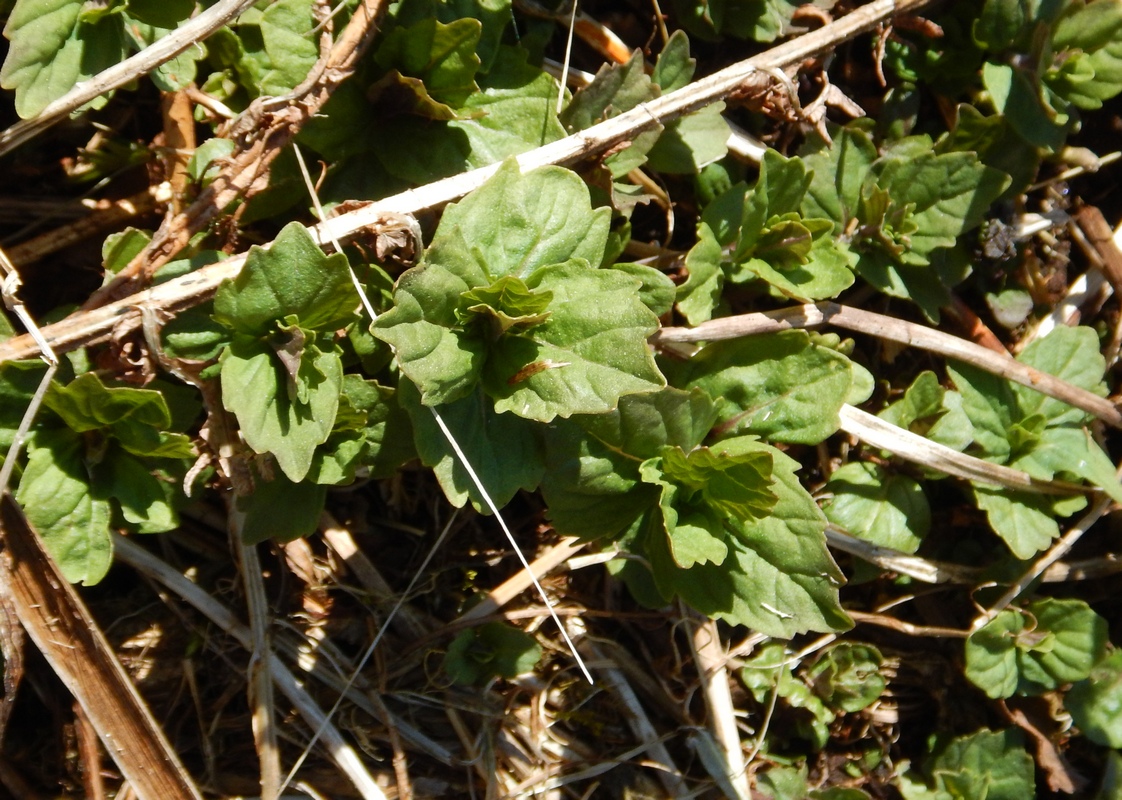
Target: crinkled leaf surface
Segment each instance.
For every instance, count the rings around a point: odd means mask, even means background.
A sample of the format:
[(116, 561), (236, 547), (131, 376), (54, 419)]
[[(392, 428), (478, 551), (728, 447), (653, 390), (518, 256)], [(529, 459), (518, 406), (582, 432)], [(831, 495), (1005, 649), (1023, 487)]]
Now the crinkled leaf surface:
[(494, 344), (483, 371), (483, 385), (496, 402), (496, 410), (546, 422), (558, 416), (607, 412), (615, 408), (621, 396), (658, 390), (665, 385), (646, 340), (658, 327), (658, 319), (640, 300), (636, 280), (613, 270), (595, 270), (579, 260), (537, 270), (526, 282), (532, 291), (552, 294), (547, 321), (525, 332), (506, 335)]
[[(622, 271), (594, 269), (585, 256), (601, 261), (607, 237), (607, 209), (592, 211), (586, 187), (572, 172), (550, 168), (522, 175), (511, 161), (480, 189), (446, 212), (424, 263), (402, 275), (395, 292), (395, 307), (375, 323), (375, 333), (394, 347), (403, 372), (420, 389), (425, 405), (438, 405), (464, 398), (481, 376), (488, 394), (497, 399), (496, 409), (547, 422), (555, 417), (612, 410), (622, 395), (659, 389), (664, 383), (645, 341), (659, 323), (640, 297), (641, 282)], [(519, 204), (502, 223), (497, 209), (511, 203)]]
[(830, 707), (851, 713), (862, 710), (878, 700), (888, 683), (880, 672), (885, 659), (880, 651), (871, 645), (848, 642), (840, 642), (825, 651), (822, 656), (806, 674), (813, 689)]
[(841, 467), (832, 474), (826, 488), (833, 496), (823, 510), (829, 520), (860, 539), (907, 553), (914, 553), (930, 529), (931, 511), (921, 485), (908, 477), (890, 473), (880, 466), (866, 462), (852, 462)]
[(251, 248), (244, 267), (235, 279), (222, 285), (215, 296), (214, 311), (216, 319), (240, 334), (261, 336), (274, 332), (277, 321), (294, 315), (303, 329), (318, 331), (328, 331), (343, 327), (350, 321), (359, 305), (359, 299), (348, 274), (346, 257), (341, 254), (325, 255), (303, 226), (294, 222), (282, 229), (268, 250), (255, 246)]
[(95, 498), (89, 486), (90, 479), (83, 460), (84, 448), (82, 439), (71, 430), (39, 431), (30, 443), (28, 458), (16, 496), (29, 521), (42, 537), (44, 545), (69, 581), (91, 585), (101, 581), (112, 563), (112, 542), (110, 536), (111, 509), (108, 500)]
[(126, 387), (108, 388), (103, 385), (94, 373), (85, 373), (66, 386), (52, 384), (44, 400), (44, 404), (61, 417), (68, 427), (77, 432), (96, 430), (127, 420), (157, 428), (167, 428), (171, 421), (167, 405), (162, 395), (155, 391)]
[(728, 435), (751, 433), (776, 441), (816, 444), (839, 429), (838, 412), (846, 400), (853, 378), (848, 359), (834, 350), (813, 343), (805, 331), (788, 331), (709, 344), (683, 365), (666, 365), (672, 384), (685, 388), (701, 387), (713, 398), (723, 398), (720, 408), (720, 431)]
[[(1034, 760), (1024, 749), (1020, 732), (1014, 729), (993, 732), (983, 728), (975, 733), (955, 738), (940, 748), (924, 766), (929, 791), (933, 788), (938, 798), (986, 798), (990, 800), (1019, 800), (1035, 796)], [(903, 791), (908, 788), (907, 783), (897, 784), (908, 800), (932, 796), (924, 791)], [(915, 788), (922, 790), (922, 783)]]
[(307, 475), (315, 448), (326, 441), (332, 430), (339, 403), (342, 380), (342, 366), (339, 354), (334, 348), (323, 350), (312, 339), (299, 356), (297, 378), (304, 388), (304, 399), (290, 395), (290, 378), (276, 353), (268, 344), (246, 336), (235, 336), (234, 341), (224, 353), (221, 362), (221, 378), (223, 405), (235, 415), (247, 443), (258, 453), (273, 453), (283, 471), (292, 482), (299, 482)]
[(1006, 609), (988, 624), (971, 634), (965, 645), (966, 677), (993, 698), (1011, 697), (1015, 694), (1039, 694), (1085, 678), (1090, 674), (1093, 665), (1104, 655), (1108, 637), (1107, 622), (1082, 601), (1043, 598), (1028, 605), (1025, 610)]
[[(641, 482), (639, 472), (640, 460), (623, 453), (584, 431), (575, 419), (558, 419), (544, 428), (547, 464), (541, 488), (551, 522), (558, 532), (588, 540), (617, 535), (630, 526), (658, 501), (659, 488)], [(624, 398), (619, 406), (623, 409), (628, 398)]]
[(794, 474), (798, 464), (775, 449), (744, 436), (719, 443), (713, 450), (738, 455), (750, 452), (769, 452), (773, 459), (773, 481), (769, 487), (778, 497), (772, 514), (759, 521), (743, 522), (727, 519), (729, 532), (724, 541), (729, 552), (721, 564), (705, 563), (684, 570), (674, 565), (662, 523), (651, 526), (641, 547), (653, 568), (655, 581), (665, 597), (679, 596), (698, 611), (734, 624), (743, 624), (772, 636), (788, 638), (799, 632), (849, 629), (852, 624), (838, 602), (838, 588), (844, 579), (825, 546), (823, 515)]
[(457, 317), (463, 294), (475, 288), (487, 286), (490, 282), (486, 273), (474, 263), (468, 262), (465, 267), (458, 264), (448, 267), (440, 263), (424, 263), (405, 272), (399, 279), (394, 294), (395, 306), (375, 322), (373, 333), (393, 347), (402, 370), (421, 392), (423, 401), (429, 406), (453, 402), (467, 395), (478, 382), (486, 355), (486, 339), (474, 330), (464, 330)]
[(557, 420), (546, 428), (545, 437), (548, 466), (542, 487), (552, 522), (558, 531), (588, 539), (617, 534), (630, 525), (656, 503), (661, 489), (640, 480), (639, 468), (642, 461), (656, 456), (667, 446), (691, 450), (704, 439), (715, 419), (713, 404), (701, 389), (688, 392), (667, 388), (657, 392), (622, 397), (616, 410), (603, 414), (573, 417), (570, 421)]

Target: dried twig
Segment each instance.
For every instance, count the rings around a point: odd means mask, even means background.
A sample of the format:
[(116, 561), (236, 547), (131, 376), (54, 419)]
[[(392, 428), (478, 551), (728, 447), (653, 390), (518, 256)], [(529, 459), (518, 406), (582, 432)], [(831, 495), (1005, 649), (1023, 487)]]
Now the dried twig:
[(888, 340), (930, 351), (974, 366), (1023, 385), (1088, 412), (1114, 427), (1122, 427), (1122, 412), (1110, 401), (1017, 361), (963, 339), (917, 324), (831, 302), (822, 302), (760, 313), (752, 313), (712, 320), (691, 328), (663, 328), (653, 336), (656, 343), (684, 343), (721, 340), (792, 329), (812, 328), (827, 325), (862, 332)]
[(271, 163), (323, 106), (338, 86), (352, 74), (359, 58), (369, 47), (377, 30), (375, 23), (383, 5), (382, 0), (362, 0), (337, 42), (331, 45), (329, 30), (321, 32), (321, 56), (303, 82), (287, 96), (259, 98), (223, 131), (223, 135), (235, 142), (236, 149), (223, 163), (222, 170), (188, 209), (165, 219), (147, 246), (104, 287), (93, 294), (83, 307), (90, 309), (135, 290), (149, 282), (157, 270), (186, 245), (193, 234), (205, 228), (214, 218), (239, 197), (249, 196), (265, 188)]
[(976, 631), (990, 622), (1019, 596), (1042, 574), (1069, 551), (1088, 529), (1110, 510), (1114, 500), (1104, 496), (1059, 539), (1039, 558), (1034, 561), (1028, 570), (991, 606), (978, 615), (972, 623), (971, 630)]
[(1067, 495), (1093, 492), (1096, 488), (1068, 482), (1037, 479), (1025, 472), (970, 456), (887, 422), (878, 417), (844, 403), (839, 413), (841, 428), (870, 446), (887, 450), (899, 457), (917, 464), (968, 480), (1034, 493)]
[(729, 683), (730, 679), (727, 669), (727, 656), (722, 645), (716, 621), (694, 612), (688, 615), (693, 622), (692, 633), (689, 639), (698, 671), (698, 675), (709, 716), (712, 732), (720, 747), (722, 765), (721, 782), (727, 786), (726, 793), (732, 793), (735, 798), (750, 798), (751, 794)]
[[(724, 98), (758, 70), (785, 67), (826, 50), (898, 14), (914, 12), (933, 0), (875, 0), (836, 22), (767, 51), (597, 125), (519, 156), (520, 168), (527, 170), (550, 164), (568, 164), (604, 150), (647, 129)], [(81, 312), (43, 329), (46, 341), (60, 353), (100, 340), (116, 331), (126, 333), (139, 324), (139, 309), (145, 306), (175, 313), (209, 300), (222, 282), (237, 275), (244, 264), (244, 254), (202, 269), (130, 297), (90, 311)], [(401, 216), (444, 205), (479, 187), (499, 169), (495, 164), (408, 191), (338, 216), (309, 230), (322, 245), (333, 237), (345, 242), (361, 230), (399, 224)], [(0, 361), (28, 358), (39, 352), (35, 342), (21, 335), (0, 344)]]
[(16, 608), (21, 622), (54, 671), (81, 704), (113, 760), (143, 800), (198, 800), (202, 797), (91, 616), (75, 590), (47, 554), (37, 536), (10, 495), (1, 494), (0, 511), (5, 548), (0, 568), (4, 572), (0, 587)]
[(510, 578), (492, 590), (478, 603), (461, 615), (456, 622), (460, 624), (485, 618), (496, 612), (524, 591), (534, 585), (532, 575), (540, 579), (581, 551), (588, 544), (572, 537), (566, 537), (529, 564), (529, 570), (523, 568)]
[(35, 117), (19, 122), (0, 133), (0, 157), (24, 142), (44, 131), (87, 103), (104, 94), (124, 86), (207, 38), (211, 34), (228, 23), (254, 4), (257, 0), (221, 0), (150, 46), (86, 81), (81, 82), (64, 95), (51, 103)]
[[(311, 728), (321, 730), (321, 738), (325, 747), (365, 800), (385, 800), (385, 795), (353, 749), (345, 740), (337, 728), (329, 723), (323, 711), (283, 662), (271, 651), (265, 654), (270, 663), (270, 670), (277, 687), (293, 704)], [(247, 650), (253, 650), (253, 637), (248, 627), (240, 623), (232, 613), (195, 584), (127, 538), (114, 535), (114, 549), (118, 558), (162, 585), (186, 601), (234, 638)]]

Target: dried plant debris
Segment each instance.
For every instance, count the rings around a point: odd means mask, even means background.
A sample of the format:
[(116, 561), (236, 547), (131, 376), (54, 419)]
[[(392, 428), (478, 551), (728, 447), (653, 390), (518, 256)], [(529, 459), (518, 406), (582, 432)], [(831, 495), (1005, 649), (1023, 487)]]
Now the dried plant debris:
[[(1120, 563), (1110, 533), (1118, 482), (1121, 203), (1115, 190), (1122, 87), (1122, 0), (793, 2), (769, 0), (571, 5), (500, 1), (277, 0), (273, 3), (9, 1), (0, 82), (11, 105), (0, 146), (6, 167), (5, 263), (0, 331), (0, 445), (15, 507), (5, 504), (3, 620), (0, 783), (11, 797), (538, 797), (1003, 798), (1119, 795), (1122, 665), (1115, 649)], [(33, 600), (53, 584), (59, 603)]]

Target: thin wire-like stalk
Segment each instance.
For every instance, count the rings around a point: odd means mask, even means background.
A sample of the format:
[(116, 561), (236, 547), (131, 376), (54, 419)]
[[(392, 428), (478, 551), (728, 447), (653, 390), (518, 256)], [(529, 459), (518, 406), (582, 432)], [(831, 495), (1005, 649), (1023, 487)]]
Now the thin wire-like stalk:
[(529, 575), (536, 590), (548, 609), (552, 618), (585, 677), (590, 684), (594, 683), (591, 675), (555, 610), (554, 605), (549, 599), (529, 563), (515, 539), (500, 511), (448, 427), (435, 408), (430, 408), (433, 417), (486, 504), (495, 517), (519, 559), (524, 569)]

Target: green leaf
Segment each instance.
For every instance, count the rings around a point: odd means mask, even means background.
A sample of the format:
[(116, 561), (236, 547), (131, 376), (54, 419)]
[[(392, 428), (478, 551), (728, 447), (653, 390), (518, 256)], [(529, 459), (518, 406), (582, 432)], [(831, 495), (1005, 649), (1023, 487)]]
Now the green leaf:
[(801, 211), (807, 218), (826, 218), (835, 222), (835, 233), (842, 234), (851, 219), (855, 219), (860, 201), (862, 187), (877, 156), (876, 147), (865, 132), (853, 126), (848, 126), (834, 133), (832, 146), (817, 138), (802, 151), (802, 161), (812, 174), (811, 182), (801, 203)]
[[(337, 349), (322, 350), (313, 337), (298, 359), (295, 374), (287, 372), (274, 350), (266, 343), (239, 334), (223, 354), (221, 361), (221, 382), (224, 407), (236, 416), (245, 440), (256, 453), (273, 453), (281, 468), (291, 481), (299, 482), (307, 475), (315, 448), (326, 441), (332, 430), (338, 407), (342, 381), (342, 365)], [(293, 390), (294, 383), (301, 387)]]
[[(501, 510), (519, 490), (534, 491), (541, 482), (545, 469), (538, 426), (513, 414), (496, 413), (491, 401), (478, 388), (466, 397), (436, 409), (494, 502)], [(407, 381), (401, 381), (397, 396), (412, 420), (417, 452), (423, 464), (432, 467), (450, 503), (461, 508), (469, 498), (480, 513), (491, 513), (478, 489), (435, 420), (432, 409), (422, 405), (418, 390)]]
[(149, 232), (130, 227), (123, 231), (109, 235), (102, 246), (102, 259), (107, 281), (124, 267), (151, 242), (151, 236)]
[[(618, 535), (658, 502), (659, 489), (640, 480), (638, 459), (624, 454), (582, 430), (575, 420), (558, 419), (545, 428), (547, 466), (541, 487), (552, 525), (560, 533), (590, 540)], [(627, 417), (629, 401), (657, 397), (662, 393), (622, 398), (619, 412), (585, 419), (617, 416)], [(655, 432), (650, 440), (643, 436), (644, 445), (651, 445), (659, 438)], [(620, 420), (619, 429), (631, 432), (631, 426)], [(636, 413), (636, 420), (649, 418), (647, 413)], [(674, 424), (668, 419), (666, 425)]]
[(839, 428), (838, 412), (845, 402), (853, 379), (848, 359), (831, 349), (815, 344), (805, 331), (787, 331), (708, 344), (683, 365), (667, 365), (672, 384), (687, 389), (699, 386), (714, 398), (724, 398), (719, 407), (719, 431), (725, 435), (754, 434), (776, 441), (813, 444), (823, 440)]
[(165, 28), (174, 28), (182, 21), (190, 17), (195, 7), (195, 0), (129, 0), (126, 4), (127, 13), (132, 17), (148, 25)]
[(974, 40), (981, 46), (992, 52), (999, 52), (1013, 47), (1023, 33), (1026, 26), (1030, 21), (1030, 11), (1025, 0), (986, 0), (973, 29)]
[[(206, 58), (206, 48), (202, 43), (198, 43), (171, 59), (159, 65), (149, 74), (153, 82), (160, 91), (167, 92), (180, 91), (193, 83), (197, 76), (197, 62)], [(144, 49), (170, 33), (176, 26), (175, 21), (163, 27), (143, 23), (128, 16), (125, 20), (124, 30), (127, 37), (137, 49)], [(188, 17), (195, 6), (193, 0), (188, 0)]]
[[(85, 80), (125, 59), (124, 40), (120, 16), (111, 14), (87, 21), (83, 16), (85, 7), (82, 0), (19, 0), (9, 15), (3, 34), (10, 40), (10, 47), (0, 72), (0, 86), (16, 92), (16, 112), (24, 119), (36, 116), (50, 103), (62, 96), (80, 81)], [(93, 103), (99, 107), (103, 100)]]
[(343, 397), (354, 409), (366, 415), (363, 431), (365, 441), (362, 462), (368, 466), (372, 477), (380, 478), (389, 477), (395, 473), (399, 467), (417, 456), (410, 417), (398, 400), (396, 390), (381, 385), (374, 381), (367, 381), (356, 375), (347, 374), (343, 378)]
[(280, 96), (287, 94), (306, 78), (318, 58), (318, 48), (317, 21), (312, 12), (312, 0), (277, 0), (266, 8), (260, 18), (259, 26), (263, 49), (256, 57), (260, 71), (256, 86), (260, 94)]
[(0, 464), (6, 456), (12, 444), (25, 412), (34, 396), (46, 370), (46, 365), (39, 361), (7, 361), (0, 364)]
[(1025, 610), (1006, 609), (985, 626), (971, 634), (966, 643), (966, 677), (993, 698), (1011, 697), (1015, 694), (1036, 695), (1088, 677), (1094, 664), (1104, 655), (1108, 636), (1106, 620), (1097, 615), (1084, 601), (1043, 598), (1028, 605)]
[(175, 490), (173, 486), (158, 479), (142, 461), (122, 449), (111, 448), (101, 463), (96, 466), (93, 472), (93, 489), (96, 496), (103, 500), (114, 499), (119, 505), (124, 519), (139, 533), (155, 533), (173, 530), (179, 526), (178, 514), (171, 502), (171, 496)]
[(715, 418), (712, 402), (700, 389), (688, 393), (667, 387), (659, 392), (622, 397), (616, 411), (596, 415), (575, 417), (570, 421), (555, 421), (546, 429), (547, 467), (542, 489), (553, 525), (558, 531), (588, 539), (615, 535), (630, 525), (657, 502), (660, 490), (654, 486), (640, 482), (639, 463), (656, 456), (667, 446), (691, 450), (705, 438)]
[(192, 180), (202, 185), (206, 185), (205, 177), (209, 174), (212, 179), (217, 170), (215, 162), (229, 157), (236, 148), (236, 143), (229, 139), (220, 137), (213, 137), (200, 144), (192, 155), (188, 162), (187, 170)]
[(1050, 545), (1060, 532), (1057, 519), (1066, 517), (1083, 509), (1086, 505), (1086, 498), (1082, 496), (1057, 498), (1053, 496), (1012, 491), (979, 485), (972, 486), (972, 493), (977, 507), (985, 512), (991, 527), (1006, 543), (1017, 558), (1024, 560), (1030, 559)]
[(690, 492), (698, 493), (705, 503), (724, 514), (744, 521), (759, 520), (773, 510), (778, 497), (770, 490), (772, 463), (771, 454), (765, 450), (749, 450), (734, 456), (727, 453), (716, 453), (705, 447), (696, 448), (687, 453), (677, 447), (665, 447), (662, 452), (659, 467), (661, 474), (658, 483), (673, 483)]
[(526, 63), (526, 54), (522, 50), (505, 46), (498, 49), (495, 62), (489, 74), (479, 79), (480, 91), (470, 96), (463, 105), (461, 117), (446, 124), (449, 131), (463, 136), (467, 150), (464, 156), (465, 166), (470, 168), (486, 166), (563, 138), (566, 133), (556, 114), (557, 85), (547, 73)]
[(673, 281), (664, 273), (652, 267), (635, 263), (614, 263), (610, 269), (624, 273), (640, 281), (639, 298), (656, 317), (661, 317), (670, 312), (674, 304), (677, 288)]
[(551, 316), (546, 310), (553, 298), (552, 292), (545, 290), (534, 291), (528, 288), (525, 282), (515, 276), (507, 275), (500, 278), (488, 287), (478, 287), (461, 293), (461, 306), (455, 310), (459, 321), (466, 326), (478, 322), (486, 327), (485, 335), (492, 340), (498, 339), (501, 335), (511, 331), (524, 331), (544, 322)]
[(914, 553), (930, 529), (931, 511), (922, 487), (910, 478), (889, 473), (881, 467), (867, 462), (853, 462), (840, 467), (830, 477), (825, 489), (833, 495), (824, 509), (827, 518), (854, 536), (881, 546), (907, 553)]
[(855, 713), (868, 707), (878, 700), (888, 684), (879, 671), (885, 660), (879, 650), (871, 645), (842, 642), (829, 648), (806, 674), (815, 693), (821, 697), (828, 706), (849, 713)]
[(646, 341), (658, 327), (658, 320), (640, 300), (636, 280), (616, 271), (590, 269), (585, 262), (576, 261), (539, 269), (526, 282), (530, 290), (551, 295), (548, 320), (531, 330), (502, 337), (494, 345), (483, 369), (483, 384), (499, 412), (510, 411), (524, 417), (549, 423), (554, 417), (606, 412), (615, 408), (621, 396), (658, 390), (666, 385)]
[(705, 439), (716, 419), (716, 413), (711, 399), (700, 389), (685, 391), (669, 387), (660, 391), (621, 398), (618, 408), (608, 413), (575, 418), (585, 430), (613, 449), (641, 461), (660, 455), (665, 447), (677, 448), (688, 453), (695, 448)]
[[(556, 115), (557, 86), (554, 80), (541, 70), (526, 63), (526, 54), (520, 50), (505, 46), (499, 49), (492, 73), (478, 79), (480, 91), (470, 96), (450, 122), (436, 122), (409, 115), (357, 120), (351, 137), (371, 141), (375, 153), (385, 172), (407, 182), (420, 185), (476, 167), (486, 166), (562, 138), (566, 134)], [(379, 196), (393, 192), (380, 188)]]
[[(1059, 326), (1045, 337), (1032, 341), (1017, 358), (1021, 362), (1102, 397), (1108, 394), (1103, 378), (1107, 365), (1099, 349), (1099, 340), (1094, 328)], [(1082, 422), (1086, 417), (1086, 413), (1064, 402), (1018, 384), (1013, 383), (1010, 387), (1015, 397), (1021, 420), (1033, 414), (1042, 414), (1051, 425)]]
[(1079, 729), (1092, 741), (1105, 747), (1122, 748), (1122, 650), (1117, 650), (1096, 663), (1089, 676), (1072, 687), (1065, 699), (1065, 705)]
[(291, 541), (314, 533), (318, 527), (326, 497), (326, 486), (305, 481), (293, 482), (280, 473), (270, 481), (258, 479), (254, 490), (250, 495), (237, 498), (237, 508), (243, 515), (240, 534), (243, 544), (253, 545), (270, 539), (281, 542)]
[(422, 82), (422, 90), (438, 102), (459, 107), (477, 88), (474, 77), (480, 66), (480, 58), (474, 53), (482, 30), (482, 24), (476, 19), (464, 18), (445, 25), (433, 17), (408, 26), (394, 28), (383, 39), (375, 55), (376, 62), (385, 69), (395, 69)]
[[(813, 302), (836, 297), (853, 284), (855, 279), (851, 262), (855, 261), (847, 251), (830, 239), (818, 238), (803, 258), (777, 268), (764, 259), (753, 258), (742, 266), (786, 296), (801, 302)], [(814, 235), (808, 230), (805, 234), (801, 231), (785, 231), (798, 237)]]
[(491, 280), (510, 274), (525, 280), (540, 267), (581, 258), (598, 267), (603, 258), (608, 235), (611, 212), (608, 208), (592, 209), (588, 188), (576, 174), (558, 167), (544, 167), (522, 175), (516, 162), (509, 160), (482, 186), (459, 202), (446, 208), (426, 258), (427, 262), (446, 266), (474, 264), (483, 269)]
[(450, 644), (442, 665), (454, 682), (461, 684), (482, 684), (495, 677), (513, 678), (532, 669), (542, 657), (542, 651), (534, 637), (513, 626), (499, 622), (493, 622), (463, 631)]
[(1030, 144), (1048, 151), (1054, 151), (1063, 146), (1070, 120), (1069, 116), (1045, 105), (1033, 80), (1021, 70), (1011, 65), (986, 62), (983, 68), (984, 83), (996, 110), (1004, 116), (1015, 131)]
[[(835, 720), (835, 715), (811, 689), (793, 673), (790, 664), (791, 660), (782, 642), (770, 642), (757, 649), (741, 671), (741, 677), (745, 685), (753, 694), (758, 703), (769, 703), (769, 697), (773, 692), (791, 708), (797, 710), (795, 726), (801, 736), (809, 740), (815, 750), (821, 750), (829, 740), (829, 725)], [(799, 788), (805, 791), (805, 781)]]
[(231, 332), (226, 326), (215, 320), (209, 306), (188, 309), (178, 314), (161, 329), (161, 337), (167, 355), (171, 358), (204, 363), (216, 359), (231, 340)]
[(1045, 79), (1056, 93), (1079, 108), (1091, 110), (1101, 108), (1103, 102), (1122, 92), (1122, 8), (1111, 0), (1094, 0), (1088, 3), (1077, 2), (1069, 3), (1052, 28), (1052, 48), (1066, 60), (1046, 74)]
[(481, 68), (485, 71), (493, 70), (497, 52), (502, 49), (501, 43), (505, 29), (513, 19), (510, 0), (412, 0), (395, 8), (396, 21), (402, 25), (411, 25), (429, 18), (435, 18), (445, 23), (452, 23), (461, 19), (480, 20), (482, 27), (476, 51), (482, 62)]
[(684, 31), (676, 30), (669, 37), (659, 55), (651, 75), (652, 82), (660, 87), (662, 93), (665, 94), (684, 87), (692, 80), (696, 65), (696, 59), (690, 57), (690, 45), (688, 37)]
[(687, 253), (685, 260), (688, 278), (677, 290), (676, 303), (679, 310), (692, 326), (709, 320), (720, 301), (724, 287), (725, 275), (722, 266), (723, 250), (708, 223), (702, 222), (698, 224), (698, 241)]
[(897, 208), (913, 206), (910, 218), (916, 229), (908, 238), (910, 247), (901, 256), (903, 264), (928, 265), (932, 251), (953, 246), (961, 234), (977, 226), (994, 200), (1002, 194), (1008, 184), (1008, 176), (982, 165), (973, 153), (956, 152), (942, 154), (926, 153), (919, 157), (889, 159), (877, 179), (877, 185), (885, 189)]
[[(1057, 473), (1087, 479), (1113, 496), (1122, 497), (1122, 486), (1115, 477), (1113, 463), (1081, 427), (1089, 415), (1058, 400), (1019, 385), (1013, 385), (986, 372), (964, 365), (947, 368), (962, 394), (963, 407), (974, 428), (974, 436), (986, 459), (1021, 469), (1040, 479), (1052, 479)], [(1055, 516), (1067, 516), (1085, 507), (1084, 497), (1062, 498), (1001, 491), (978, 485), (973, 489), (978, 506), (987, 512), (991, 525), (1020, 558), (1030, 558), (1060, 533)], [(1106, 366), (1098, 349), (1098, 338), (1090, 328), (1061, 328), (1029, 345), (1018, 360), (1099, 395), (1106, 393), (1102, 378)]]
[(344, 327), (352, 318), (360, 302), (348, 272), (346, 257), (341, 254), (325, 255), (301, 224), (293, 222), (284, 227), (268, 250), (257, 246), (251, 248), (244, 267), (234, 280), (225, 283), (219, 288), (214, 301), (215, 318), (234, 331), (251, 336), (265, 336), (276, 330), (276, 321), (294, 315), (305, 330), (331, 331)]
[(674, 0), (675, 16), (685, 29), (702, 38), (711, 39), (722, 33), (763, 43), (771, 42), (784, 32), (797, 4), (787, 0), (710, 0), (702, 5), (685, 0)]
[(561, 122), (570, 132), (585, 129), (630, 110), (643, 102), (654, 99), (659, 93), (658, 88), (645, 72), (642, 54), (637, 50), (626, 64), (607, 64), (601, 67), (592, 82), (578, 90), (561, 114)]
[(647, 161), (653, 170), (671, 174), (698, 174), (704, 167), (725, 157), (728, 151), (727, 144), (730, 133), (729, 127), (723, 116), (724, 102), (716, 102), (699, 111), (681, 117), (669, 123), (647, 155)]
[(1020, 194), (1032, 183), (1039, 168), (1041, 159), (1038, 149), (1032, 146), (1016, 133), (1004, 115), (983, 116), (981, 112), (969, 105), (961, 104), (957, 107), (957, 115), (953, 129), (936, 144), (936, 152), (975, 152), (982, 163), (1009, 175), (1012, 180), (1000, 199), (1008, 199)]
[[(968, 800), (983, 798), (987, 800), (1019, 800), (1035, 796), (1035, 784), (1033, 758), (1024, 750), (1019, 731), (1009, 729), (993, 733), (983, 728), (973, 734), (958, 737), (946, 743), (925, 763), (923, 771), (926, 778), (927, 792), (905, 790), (908, 784), (898, 785), (907, 800), (931, 797), (930, 790), (934, 789), (935, 797)], [(908, 775), (922, 788), (913, 772)]]
[(773, 459), (773, 480), (770, 489), (779, 497), (771, 515), (748, 524), (729, 519), (730, 533), (725, 539), (729, 554), (721, 564), (699, 564), (687, 570), (677, 568), (672, 562), (661, 524), (651, 529), (639, 548), (652, 564), (655, 579), (665, 597), (679, 596), (698, 611), (734, 624), (749, 626), (767, 635), (788, 638), (800, 632), (848, 629), (853, 624), (838, 603), (837, 589), (844, 579), (825, 547), (823, 516), (794, 473), (799, 464), (781, 453), (746, 436), (721, 442), (712, 450), (736, 456), (751, 452), (769, 452)]
[(29, 444), (28, 459), (16, 496), (30, 523), (39, 533), (46, 548), (68, 581), (92, 585), (98, 583), (107, 573), (112, 561), (112, 541), (110, 537), (111, 508), (107, 500), (95, 498), (90, 489), (88, 473), (83, 462), (84, 451), (82, 438), (68, 430), (38, 431)]
[(61, 417), (70, 429), (80, 433), (120, 425), (123, 430), (128, 423), (158, 429), (167, 429), (171, 423), (170, 412), (162, 395), (155, 391), (124, 387), (107, 388), (100, 382), (95, 373), (84, 373), (65, 387), (53, 382), (44, 399), (44, 404)]

